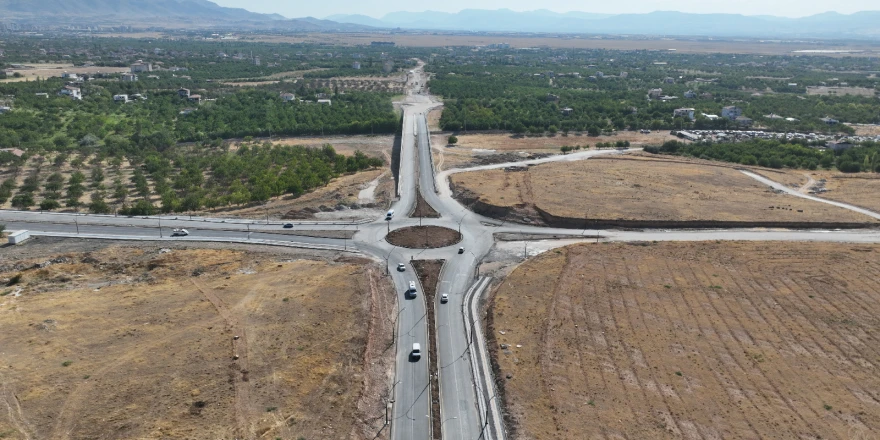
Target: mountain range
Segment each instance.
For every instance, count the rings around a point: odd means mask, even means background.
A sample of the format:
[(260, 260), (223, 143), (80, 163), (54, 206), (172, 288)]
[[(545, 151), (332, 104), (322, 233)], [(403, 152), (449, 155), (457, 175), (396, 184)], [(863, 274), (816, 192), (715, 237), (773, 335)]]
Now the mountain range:
[(583, 12), (558, 13), (544, 9), (521, 12), (505, 9), (492, 10), (468, 9), (455, 13), (431, 11), (417, 12), (393, 12), (378, 18), (361, 15), (333, 15), (322, 20), (311, 17), (289, 19), (277, 14), (261, 14), (238, 8), (222, 7), (209, 0), (0, 0), (0, 24), (11, 22), (41, 25), (125, 25), (141, 27), (234, 27), (245, 30), (270, 29), (274, 30), (359, 32), (395, 29), (496, 32), (557, 33), (779, 38), (880, 39), (880, 11), (865, 11), (847, 15), (831, 12), (800, 18), (730, 14), (698, 14), (670, 11), (662, 11), (639, 14), (598, 14)]
[(608, 34), (684, 35), (731, 37), (798, 37), (880, 39), (880, 11), (865, 11), (847, 15), (831, 12), (800, 18), (793, 18), (769, 16), (749, 16), (738, 14), (699, 14), (671, 11), (661, 11), (639, 14), (593, 14), (581, 12), (558, 13), (547, 10), (519, 12), (507, 9), (491, 10), (468, 9), (455, 13), (431, 11), (419, 12), (396, 12), (377, 18), (360, 15), (333, 15), (325, 18), (332, 21), (384, 28), (467, 31)]
[(207, 0), (0, 0), (0, 23), (10, 22), (39, 25), (124, 25), (154, 27), (178, 27), (182, 24), (197, 26), (237, 25), (244, 29), (273, 29), (307, 31), (361, 31), (369, 28), (358, 24), (341, 23), (309, 17), (305, 18), (289, 19), (277, 14), (264, 14), (252, 12), (245, 9), (223, 7)]

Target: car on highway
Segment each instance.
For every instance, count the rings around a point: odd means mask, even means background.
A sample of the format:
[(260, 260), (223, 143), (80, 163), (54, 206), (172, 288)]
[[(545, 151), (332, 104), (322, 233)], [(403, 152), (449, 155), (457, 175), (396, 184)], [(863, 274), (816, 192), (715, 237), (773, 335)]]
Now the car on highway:
[(449, 299), (449, 297), (447, 293), (443, 293), (440, 298), (440, 302), (443, 303), (447, 303)]
[(397, 270), (401, 272), (405, 271), (406, 269), (406, 268), (405, 264), (401, 263), (399, 263), (397, 267)]
[(419, 360), (421, 356), (421, 351), (420, 344), (418, 343), (413, 343), (412, 348), (412, 350), (410, 354), (410, 358), (415, 361)]
[(288, 229), (293, 228), (293, 224), (291, 223), (287, 223), (283, 225), (283, 228)]
[(185, 229), (174, 229), (172, 232), (171, 236), (173, 237), (188, 236), (189, 232)]

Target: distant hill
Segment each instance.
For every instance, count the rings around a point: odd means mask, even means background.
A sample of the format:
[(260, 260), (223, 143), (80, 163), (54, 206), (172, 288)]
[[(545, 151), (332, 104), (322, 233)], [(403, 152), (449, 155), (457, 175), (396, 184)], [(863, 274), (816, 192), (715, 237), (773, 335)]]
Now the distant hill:
[(379, 19), (361, 15), (336, 15), (327, 18), (344, 23), (354, 23), (376, 27), (414, 29), (464, 31), (567, 33), (717, 36), (724, 37), (825, 38), (880, 39), (880, 11), (865, 11), (847, 15), (831, 12), (800, 18), (792, 18), (768, 16), (748, 16), (737, 14), (698, 14), (670, 11), (662, 11), (640, 14), (595, 14), (580, 12), (557, 13), (547, 10), (518, 12), (507, 9), (491, 10), (467, 9), (456, 13), (430, 11), (418, 12), (396, 12), (387, 14)]
[(154, 27), (177, 27), (181, 24), (196, 26), (206, 26), (230, 24), (241, 24), (242, 28), (253, 29), (286, 29), (312, 31), (359, 31), (371, 29), (361, 25), (341, 23), (309, 17), (305, 18), (289, 19), (277, 14), (264, 14), (251, 12), (244, 9), (223, 7), (207, 0), (0, 0), (0, 23), (11, 22), (45, 25), (65, 25), (69, 24), (88, 25), (122, 25)]

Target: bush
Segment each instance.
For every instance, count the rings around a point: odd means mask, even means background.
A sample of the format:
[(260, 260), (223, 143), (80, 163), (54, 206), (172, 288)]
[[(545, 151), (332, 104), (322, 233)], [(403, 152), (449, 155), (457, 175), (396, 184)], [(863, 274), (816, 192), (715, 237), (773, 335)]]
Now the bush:
[(455, 136), (453, 135), (448, 137), (448, 144), (450, 145), (454, 145), (458, 143), (458, 138)]
[(45, 211), (49, 211), (60, 208), (61, 204), (55, 199), (44, 199), (40, 204), (40, 209)]

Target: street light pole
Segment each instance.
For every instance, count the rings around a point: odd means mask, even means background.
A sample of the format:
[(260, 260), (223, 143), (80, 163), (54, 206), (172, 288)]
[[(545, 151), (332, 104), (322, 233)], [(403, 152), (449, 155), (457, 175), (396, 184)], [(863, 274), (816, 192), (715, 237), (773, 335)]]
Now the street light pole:
[(80, 232), (79, 233), (78, 221), (75, 217), (76, 228), (77, 234), (78, 236)]

